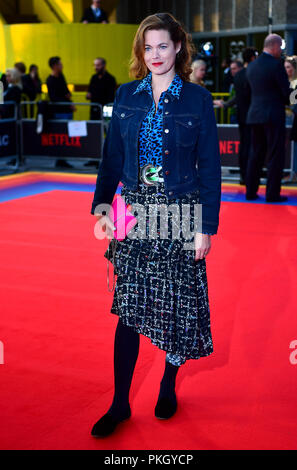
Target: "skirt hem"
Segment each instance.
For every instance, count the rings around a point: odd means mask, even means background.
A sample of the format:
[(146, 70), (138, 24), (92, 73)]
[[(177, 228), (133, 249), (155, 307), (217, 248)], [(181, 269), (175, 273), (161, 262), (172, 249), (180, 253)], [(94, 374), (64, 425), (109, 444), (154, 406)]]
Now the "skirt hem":
[(151, 343), (159, 349), (167, 353), (170, 353), (179, 355), (184, 357), (186, 361), (190, 359), (199, 359), (203, 357), (206, 357), (210, 355), (214, 352), (213, 347), (200, 354), (190, 356), (181, 352), (176, 350), (172, 350), (172, 348), (166, 348), (160, 344), (160, 342), (151, 338), (147, 333), (146, 335), (141, 327), (137, 327), (134, 325), (129, 324), (125, 319), (125, 316), (121, 316), (115, 309), (111, 309), (110, 311), (113, 315), (117, 315), (126, 326), (128, 326), (138, 333), (144, 336), (149, 339), (150, 339)]

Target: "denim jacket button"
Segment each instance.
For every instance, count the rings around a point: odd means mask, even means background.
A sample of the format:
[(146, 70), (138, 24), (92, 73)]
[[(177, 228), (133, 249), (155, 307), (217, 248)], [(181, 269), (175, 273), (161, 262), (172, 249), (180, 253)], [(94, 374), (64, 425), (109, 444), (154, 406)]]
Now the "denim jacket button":
[(121, 113), (121, 117), (125, 117), (125, 113)]
[(165, 115), (168, 115), (169, 113), (169, 111), (165, 111)]
[(188, 125), (191, 126), (192, 124), (191, 120), (190, 122), (189, 120)]
[(169, 195), (172, 195), (173, 193), (173, 191), (169, 191)]
[(166, 97), (164, 100), (165, 103), (168, 103), (169, 101)]
[(170, 151), (166, 149), (164, 153), (167, 155), (171, 152)]
[(169, 133), (169, 129), (165, 129), (165, 133)]
[(185, 174), (184, 179), (187, 179), (188, 177), (188, 175), (186, 175)]

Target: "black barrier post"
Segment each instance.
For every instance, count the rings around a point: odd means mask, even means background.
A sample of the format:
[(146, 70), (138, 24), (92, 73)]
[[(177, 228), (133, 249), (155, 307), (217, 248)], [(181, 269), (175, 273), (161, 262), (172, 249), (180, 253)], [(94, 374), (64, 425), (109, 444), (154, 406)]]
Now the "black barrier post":
[[(0, 120), (0, 174), (8, 174), (17, 171), (19, 167), (19, 150), (18, 146), (19, 142), (18, 135), (18, 106), (15, 102), (11, 101), (6, 102), (1, 104), (0, 107), (4, 112), (4, 118)], [(13, 109), (13, 113), (12, 117), (9, 116), (9, 112), (12, 107)], [(9, 166), (9, 162), (13, 161), (15, 159), (15, 164)]]
[(22, 120), (21, 107), (20, 109), (20, 118), (19, 135), (19, 157), (20, 163), (23, 167), (25, 164), (25, 160), (23, 154), (23, 129)]
[(292, 178), (294, 174), (294, 142), (292, 139), (291, 144), (291, 163), (289, 172), (290, 178)]

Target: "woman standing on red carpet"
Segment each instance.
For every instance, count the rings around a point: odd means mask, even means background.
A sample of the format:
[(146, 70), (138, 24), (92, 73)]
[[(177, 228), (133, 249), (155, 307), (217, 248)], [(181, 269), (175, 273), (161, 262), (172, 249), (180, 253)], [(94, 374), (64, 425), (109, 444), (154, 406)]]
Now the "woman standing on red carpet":
[[(188, 359), (198, 359), (213, 353), (205, 257), (211, 249), (211, 236), (218, 232), (221, 191), (221, 168), (216, 124), (211, 95), (206, 89), (190, 82), (193, 47), (189, 36), (175, 18), (166, 12), (146, 17), (140, 25), (134, 40), (129, 75), (136, 79), (120, 86), (116, 94), (112, 117), (104, 144), (102, 161), (99, 168), (91, 213), (96, 215), (100, 225), (109, 237), (113, 238), (113, 222), (102, 210), (102, 204), (111, 204), (119, 182), (123, 182), (122, 195), (127, 205), (131, 205), (138, 222), (132, 235), (128, 233), (124, 240), (110, 243), (114, 248), (114, 264), (117, 280), (111, 312), (119, 316), (114, 345), (114, 395), (110, 409), (93, 425), (92, 436), (99, 437), (110, 435), (119, 423), (130, 417), (129, 391), (139, 350), (139, 334), (147, 336), (155, 346), (166, 352), (165, 367), (155, 411), (156, 418), (167, 419), (175, 414), (177, 407), (175, 381), (178, 370)], [(164, 209), (168, 222), (168, 232), (163, 231), (164, 214), (152, 221), (151, 206), (154, 214)], [(202, 216), (197, 218), (196, 208), (202, 206)], [(173, 205), (178, 214), (170, 212)], [(110, 250), (104, 255), (109, 258)]]

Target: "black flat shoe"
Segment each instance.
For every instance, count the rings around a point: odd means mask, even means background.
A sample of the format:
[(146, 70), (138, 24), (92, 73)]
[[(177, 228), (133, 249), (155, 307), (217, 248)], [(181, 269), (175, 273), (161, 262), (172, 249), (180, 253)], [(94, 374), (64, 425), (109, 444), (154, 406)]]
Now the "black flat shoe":
[(131, 410), (126, 416), (120, 419), (115, 418), (110, 414), (108, 412), (97, 421), (93, 427), (91, 433), (92, 436), (97, 438), (101, 437), (105, 437), (113, 433), (118, 425), (120, 423), (124, 421), (129, 418), (130, 418), (131, 414)]
[(156, 418), (161, 419), (168, 419), (172, 417), (175, 413), (177, 409), (177, 404), (176, 399), (174, 402), (173, 400), (166, 397), (164, 397), (159, 399), (155, 408), (155, 414)]
[(288, 200), (288, 197), (286, 196), (279, 196), (276, 198), (266, 198), (266, 202), (284, 202)]

